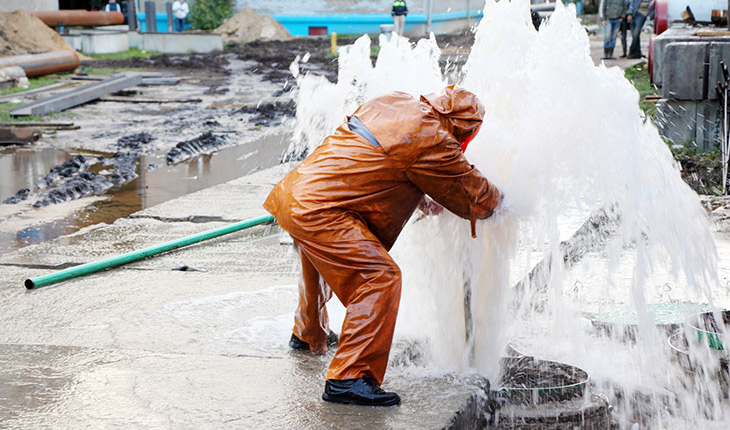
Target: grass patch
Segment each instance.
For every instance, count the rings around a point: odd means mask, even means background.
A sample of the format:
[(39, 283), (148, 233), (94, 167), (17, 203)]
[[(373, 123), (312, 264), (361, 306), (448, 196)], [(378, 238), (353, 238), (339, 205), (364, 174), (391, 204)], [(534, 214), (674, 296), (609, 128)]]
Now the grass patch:
[(693, 190), (700, 194), (713, 195), (722, 195), (722, 163), (721, 152), (719, 149), (711, 151), (705, 151), (688, 141), (688, 145), (669, 145), (675, 159), (681, 164), (682, 168), (681, 174), (684, 181), (688, 183)]
[(640, 108), (644, 113), (647, 118), (655, 119), (656, 115), (656, 104), (652, 101), (645, 101), (647, 95), (656, 95), (657, 89), (650, 81), (650, 77), (647, 63), (641, 63), (626, 69), (625, 74), (626, 79), (628, 79), (640, 94)]
[(50, 75), (52, 76), (44, 76), (36, 78), (29, 78), (29, 87), (27, 88), (16, 87), (7, 89), (0, 91), (0, 95), (6, 95), (18, 93), (26, 91), (32, 90), (46, 86), (57, 83), (60, 79), (56, 76)]
[(14, 116), (10, 116), (10, 110), (15, 107), (20, 106), (20, 104), (0, 103), (0, 122), (20, 122), (31, 121), (35, 122), (40, 121), (46, 121), (50, 119), (70, 119), (78, 117), (78, 114), (68, 111), (55, 112), (45, 115)]
[[(38, 115), (14, 117), (10, 115), (10, 110), (15, 107), (22, 105), (20, 104), (13, 104), (9, 102), (0, 103), (0, 122), (7, 122), (38, 121), (43, 121), (52, 118), (62, 118), (67, 119), (77, 116), (71, 112), (55, 112), (44, 116)], [(0, 95), (7, 95), (19, 93), (40, 88), (57, 83), (61, 80), (58, 75), (50, 75), (36, 78), (29, 78), (29, 88), (21, 88), (17, 87), (0, 91)]]
[(163, 52), (154, 51), (150, 51), (140, 50), (137, 48), (131, 48), (125, 52), (102, 54), (84, 54), (89, 57), (97, 59), (117, 59), (140, 58), (146, 58), (154, 56), (163, 55)]

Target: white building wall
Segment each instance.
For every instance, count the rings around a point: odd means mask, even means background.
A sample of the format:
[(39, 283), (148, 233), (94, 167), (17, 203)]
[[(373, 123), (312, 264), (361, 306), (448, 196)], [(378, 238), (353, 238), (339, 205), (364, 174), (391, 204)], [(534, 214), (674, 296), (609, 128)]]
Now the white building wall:
[(29, 12), (36, 11), (59, 10), (59, 4), (58, 0), (0, 0), (0, 12), (11, 12), (17, 10), (23, 10)]

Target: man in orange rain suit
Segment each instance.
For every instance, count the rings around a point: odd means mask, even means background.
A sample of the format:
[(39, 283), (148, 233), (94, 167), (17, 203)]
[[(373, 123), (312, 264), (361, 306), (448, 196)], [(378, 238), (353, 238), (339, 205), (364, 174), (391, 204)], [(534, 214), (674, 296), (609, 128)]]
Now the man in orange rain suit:
[(388, 252), (415, 209), (425, 202), (424, 193), (456, 215), (470, 220), (473, 234), (475, 220), (489, 218), (501, 200), (501, 193), (463, 156), (463, 150), (481, 126), (484, 109), (475, 95), (457, 86), (449, 86), (439, 93), (414, 98), (406, 93), (393, 92), (366, 102), (294, 170), (275, 186), (263, 206), (291, 236), (300, 253), (302, 268), (299, 302), (290, 346), (322, 354), (336, 339), (329, 329), (325, 305), (331, 296), (330, 287), (347, 309), (337, 349), (328, 371), (323, 399), (332, 402), (380, 406), (388, 406), (400, 403), (399, 395), (380, 389), (385, 373), (400, 301), (401, 271)]

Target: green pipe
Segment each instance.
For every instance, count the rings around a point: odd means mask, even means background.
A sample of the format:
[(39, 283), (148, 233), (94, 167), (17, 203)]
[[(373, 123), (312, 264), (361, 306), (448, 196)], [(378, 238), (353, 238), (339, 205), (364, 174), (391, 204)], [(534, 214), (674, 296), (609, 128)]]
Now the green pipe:
[(238, 222), (230, 225), (214, 229), (140, 250), (72, 267), (47, 275), (25, 280), (25, 288), (32, 289), (45, 286), (72, 278), (81, 276), (132, 262), (189, 245), (262, 224), (273, 222), (275, 218), (271, 214)]

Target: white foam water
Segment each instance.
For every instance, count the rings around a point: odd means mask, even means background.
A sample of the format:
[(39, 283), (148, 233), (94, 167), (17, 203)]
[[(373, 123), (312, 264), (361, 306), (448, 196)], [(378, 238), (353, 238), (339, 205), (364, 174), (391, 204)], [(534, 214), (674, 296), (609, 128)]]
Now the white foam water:
[[(716, 249), (697, 195), (682, 181), (677, 164), (652, 123), (643, 117), (638, 105), (639, 95), (617, 67), (595, 66), (589, 55), (589, 37), (576, 18), (574, 7), (557, 2), (554, 14), (536, 31), (530, 18), (528, 1), (488, 1), (459, 84), (478, 95), (487, 110), (481, 131), (464, 155), (506, 194), (502, 207), (491, 219), (478, 223), (478, 239), (470, 238), (468, 222), (446, 213), (436, 217), (413, 217), (391, 253), (403, 270), (403, 291), (396, 337), (425, 339), (430, 347), (431, 367), (459, 372), (475, 370), (495, 380), (499, 359), (509, 341), (528, 354), (580, 366), (589, 372), (596, 387), (614, 403), (614, 417), (624, 429), (640, 423), (647, 428), (680, 428), (702, 422), (708, 428), (730, 422), (722, 386), (709, 372), (694, 380), (673, 361), (666, 345), (667, 334), (655, 329), (649, 303), (688, 301), (714, 306), (719, 286)], [(417, 95), (439, 91), (448, 83), (439, 66), (438, 38), (433, 36), (411, 45), (405, 38), (380, 36), (380, 51), (374, 67), (369, 57), (371, 41), (365, 36), (351, 46), (340, 48), (338, 81), (335, 85), (320, 77), (299, 76), (297, 123), (292, 151), (311, 151), (365, 100), (395, 89)], [(617, 231), (602, 250), (591, 251), (573, 272), (564, 267), (560, 245), (592, 212), (607, 207), (621, 215)], [(636, 342), (597, 335), (585, 312), (624, 304), (636, 308), (639, 329)], [(513, 303), (512, 288), (541, 258), (548, 258), (552, 265), (547, 277), (533, 279), (524, 300)], [(711, 367), (716, 360), (699, 361)]]

